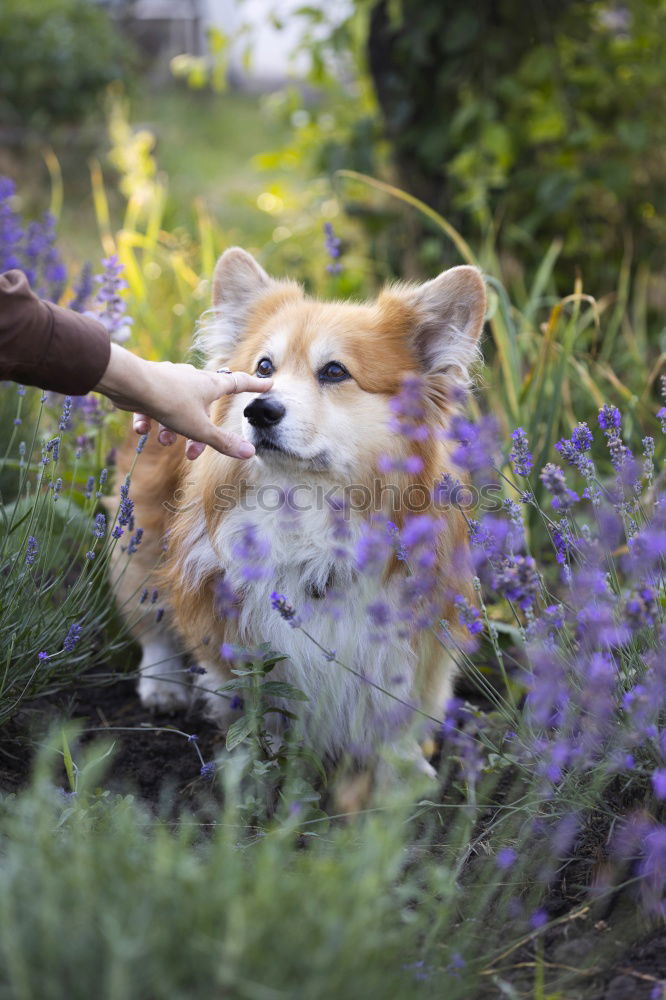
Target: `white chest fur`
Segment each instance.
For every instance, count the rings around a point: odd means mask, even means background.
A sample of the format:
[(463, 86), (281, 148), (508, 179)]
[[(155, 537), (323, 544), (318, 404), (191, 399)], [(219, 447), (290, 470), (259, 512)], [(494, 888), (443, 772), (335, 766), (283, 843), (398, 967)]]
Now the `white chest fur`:
[[(238, 642), (252, 646), (264, 641), (289, 658), (276, 666), (271, 678), (287, 680), (305, 693), (309, 701), (296, 706), (309, 743), (334, 754), (346, 749), (360, 755), (371, 750), (377, 743), (392, 739), (415, 715), (403, 703), (416, 704), (414, 688), (415, 656), (408, 637), (394, 625), (399, 609), (398, 583), (384, 585), (382, 571), (358, 572), (355, 551), (364, 524), (358, 515), (343, 523), (332, 516), (319, 484), (310, 491), (300, 489), (296, 505), (259, 502), (254, 494), (225, 515), (212, 539), (201, 525), (200, 533), (192, 539), (183, 562), (183, 572), (195, 587), (198, 579), (212, 571), (224, 571), (226, 579), (242, 597), (237, 626)], [(293, 627), (272, 608), (271, 593), (282, 593), (295, 609), (303, 629)], [(328, 658), (306, 632), (326, 650), (335, 652), (336, 662)], [(377, 623), (377, 611), (390, 620), (382, 624)]]

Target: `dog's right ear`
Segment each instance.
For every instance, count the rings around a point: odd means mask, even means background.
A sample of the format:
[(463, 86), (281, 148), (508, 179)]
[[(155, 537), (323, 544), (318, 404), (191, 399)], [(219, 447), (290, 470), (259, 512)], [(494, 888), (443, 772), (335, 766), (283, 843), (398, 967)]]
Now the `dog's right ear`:
[(206, 315), (197, 335), (197, 343), (211, 359), (225, 360), (230, 356), (244, 331), (248, 316), (255, 303), (263, 296), (278, 286), (250, 254), (239, 247), (233, 247), (226, 250), (217, 261), (213, 277), (212, 309)]
[(250, 308), (255, 300), (270, 289), (271, 285), (275, 284), (265, 271), (249, 253), (238, 247), (233, 247), (226, 250), (217, 261), (213, 278), (213, 305), (217, 310), (226, 314), (241, 326)]

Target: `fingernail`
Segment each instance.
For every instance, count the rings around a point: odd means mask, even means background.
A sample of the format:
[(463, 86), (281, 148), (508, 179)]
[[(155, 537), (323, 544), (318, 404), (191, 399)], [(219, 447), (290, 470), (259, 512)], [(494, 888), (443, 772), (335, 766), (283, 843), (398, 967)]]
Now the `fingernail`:
[(240, 444), (238, 449), (239, 457), (244, 458), (248, 458), (252, 457), (255, 453), (255, 448), (250, 442), (244, 442)]

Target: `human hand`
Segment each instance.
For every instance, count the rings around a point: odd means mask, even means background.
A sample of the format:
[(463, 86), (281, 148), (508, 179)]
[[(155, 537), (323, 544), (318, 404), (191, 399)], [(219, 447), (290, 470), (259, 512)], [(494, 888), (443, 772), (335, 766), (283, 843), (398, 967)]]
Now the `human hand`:
[(192, 365), (146, 361), (113, 343), (109, 365), (95, 390), (105, 394), (118, 408), (134, 411), (133, 428), (139, 434), (148, 433), (153, 419), (159, 423), (158, 440), (164, 445), (172, 444), (179, 433), (187, 438), (186, 457), (196, 459), (208, 444), (223, 454), (238, 458), (249, 458), (256, 452), (252, 444), (232, 432), (222, 430), (211, 421), (209, 413), (211, 404), (220, 397), (238, 392), (265, 392), (272, 387), (272, 380), (238, 372), (231, 375), (195, 369)]

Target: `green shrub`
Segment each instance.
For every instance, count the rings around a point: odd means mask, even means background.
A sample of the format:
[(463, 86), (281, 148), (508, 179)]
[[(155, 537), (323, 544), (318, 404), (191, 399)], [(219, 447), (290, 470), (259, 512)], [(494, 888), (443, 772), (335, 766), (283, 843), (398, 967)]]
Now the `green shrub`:
[(272, 1000), (279, 997), (355, 998), (410, 997), (415, 985), (413, 970), (403, 968), (419, 958), (418, 937), (426, 928), (426, 907), (418, 919), (407, 904), (421, 895), (416, 876), (405, 877), (405, 826), (398, 820), (387, 828), (385, 817), (370, 817), (362, 826), (320, 835), (321, 823), (308, 828), (309, 849), (297, 849), (298, 819), (287, 817), (257, 836), (239, 826), (233, 782), (227, 781), (225, 810), (210, 840), (202, 841), (195, 822), (185, 821), (175, 830), (154, 821), (132, 799), (85, 793), (69, 797), (51, 786), (42, 773), (31, 792), (4, 801), (0, 812), (0, 998), (101, 998), (190, 1000), (220, 996)]
[[(356, 0), (342, 24), (309, 5), (299, 11), (314, 26), (303, 43), (311, 55), (313, 83), (325, 87), (327, 128), (314, 137), (312, 127), (298, 129), (327, 170), (346, 165), (376, 175), (381, 153), (378, 128), (367, 128), (367, 92), (373, 85), (384, 130), (399, 185), (448, 217), (457, 227), (499, 244), (503, 253), (511, 255), (514, 268), (536, 269), (547, 245), (556, 237), (564, 237), (556, 272), (562, 292), (567, 290), (576, 267), (594, 289), (607, 289), (624, 259), (640, 246), (642, 267), (657, 272), (666, 262), (666, 187), (664, 183), (666, 11), (664, 0), (634, 0), (618, 5), (572, 0), (525, 5), (518, 0), (484, 0), (473, 5), (431, 0)], [(403, 253), (396, 269), (417, 265), (427, 270), (421, 228), (407, 234), (402, 224), (390, 226), (391, 243)], [(341, 66), (346, 78), (353, 77), (355, 101), (327, 73)], [(429, 256), (453, 263), (447, 243), (434, 241)]]
[(95, 109), (101, 94), (109, 83), (125, 76), (127, 68), (127, 43), (121, 39), (107, 13), (96, 4), (87, 0), (4, 0), (0, 7), (0, 121), (6, 124), (24, 126), (43, 131), (60, 124), (78, 124)]

